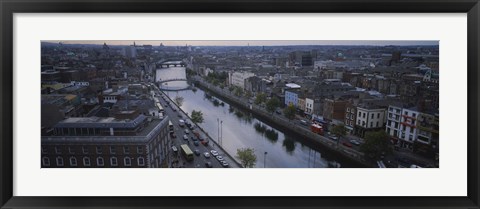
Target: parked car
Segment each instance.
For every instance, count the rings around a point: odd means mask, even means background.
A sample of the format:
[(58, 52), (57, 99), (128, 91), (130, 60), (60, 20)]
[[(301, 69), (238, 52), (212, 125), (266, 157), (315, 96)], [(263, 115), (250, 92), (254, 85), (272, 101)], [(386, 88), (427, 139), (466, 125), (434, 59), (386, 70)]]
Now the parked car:
[(210, 158), (210, 153), (206, 152), (204, 153), (203, 153), (205, 158)]
[(222, 166), (224, 167), (228, 167), (229, 166), (228, 161), (227, 163), (224, 159), (223, 161), (221, 161)]
[(358, 146), (358, 145), (362, 144), (357, 140), (352, 139), (351, 141), (350, 139), (350, 143)]
[(353, 145), (348, 142), (343, 142), (342, 144), (347, 147), (353, 147), (351, 146)]
[(304, 120), (300, 120), (300, 124), (306, 126), (308, 126), (308, 122)]
[(211, 150), (210, 152), (213, 156), (217, 156), (218, 154), (219, 153), (215, 150)]
[(212, 163), (210, 162), (206, 162), (205, 165), (207, 168), (212, 168)]
[(187, 135), (183, 135), (183, 138), (184, 140), (188, 140), (188, 136)]
[(222, 156), (218, 155), (217, 154), (216, 159), (219, 161), (223, 161), (224, 159)]
[(198, 146), (199, 145), (199, 141), (197, 140), (196, 140), (193, 142), (195, 146)]
[(186, 129), (184, 130), (185, 134), (189, 134), (190, 133), (188, 129)]

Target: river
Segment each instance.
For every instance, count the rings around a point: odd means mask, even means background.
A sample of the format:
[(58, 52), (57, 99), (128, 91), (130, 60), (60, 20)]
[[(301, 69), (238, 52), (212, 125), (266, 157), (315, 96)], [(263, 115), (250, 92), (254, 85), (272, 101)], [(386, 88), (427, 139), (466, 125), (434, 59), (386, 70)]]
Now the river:
[[(344, 167), (348, 165), (341, 160), (322, 155), (322, 153), (316, 145), (301, 142), (295, 134), (287, 134), (270, 126), (259, 120), (247, 112), (242, 111), (217, 98), (211, 96), (197, 87), (195, 90), (169, 91), (165, 91), (170, 98), (183, 97), (184, 99), (181, 109), (190, 114), (194, 110), (199, 110), (203, 112), (204, 120), (200, 125), (203, 129), (229, 153), (235, 157), (238, 148), (254, 148), (257, 158), (256, 167), (263, 168), (264, 166), (268, 168), (310, 168), (314, 167), (319, 168), (328, 167), (328, 161), (334, 161), (339, 162)], [(176, 78), (185, 78), (185, 68), (181, 67), (175, 67), (157, 70), (157, 80), (164, 80)], [(188, 84), (184, 81), (174, 81), (163, 84), (162, 88), (175, 89), (184, 89)]]

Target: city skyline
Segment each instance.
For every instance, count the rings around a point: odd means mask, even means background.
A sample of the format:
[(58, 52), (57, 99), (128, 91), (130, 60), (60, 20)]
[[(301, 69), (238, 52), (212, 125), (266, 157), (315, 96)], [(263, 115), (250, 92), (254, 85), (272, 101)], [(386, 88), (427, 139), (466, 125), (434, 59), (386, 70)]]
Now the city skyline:
[(285, 46), (306, 45), (304, 46), (313, 45), (326, 45), (333, 46), (337, 45), (352, 46), (385, 46), (389, 45), (406, 46), (414, 46), (418, 45), (427, 46), (438, 46), (440, 41), (422, 40), (408, 41), (384, 40), (380, 41), (376, 40), (277, 40), (273, 41), (261, 40), (189, 40), (182, 41), (176, 40), (165, 40), (161, 41), (157, 40), (48, 40), (41, 42), (56, 43), (62, 42), (64, 44), (87, 44), (100, 45), (105, 43), (109, 45), (132, 45), (134, 41), (138, 45), (158, 45), (162, 44), (165, 46), (183, 46), (187, 45), (192, 46)]

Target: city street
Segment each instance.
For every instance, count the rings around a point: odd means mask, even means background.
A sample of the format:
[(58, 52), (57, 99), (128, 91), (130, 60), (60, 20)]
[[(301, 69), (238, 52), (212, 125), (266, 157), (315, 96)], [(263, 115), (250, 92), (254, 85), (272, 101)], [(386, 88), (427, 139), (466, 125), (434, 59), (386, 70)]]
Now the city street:
[[(186, 125), (180, 126), (180, 120), (188, 121), (192, 120), (171, 100), (164, 94), (156, 88), (155, 93), (160, 96), (156, 96), (159, 100), (164, 109), (164, 115), (167, 115), (172, 123), (174, 128), (175, 138), (171, 136), (172, 142), (172, 146), (175, 146), (179, 150), (175, 153), (171, 147), (170, 150), (170, 167), (174, 167), (197, 168), (195, 167), (203, 168), (207, 167), (206, 163), (210, 162), (213, 168), (224, 168), (220, 162), (212, 155), (211, 150), (216, 150), (224, 159), (228, 163), (228, 167), (232, 168), (239, 167), (237, 163), (226, 154), (222, 149), (217, 149), (220, 147), (210, 137), (195, 125), (193, 129), (188, 128)], [(194, 154), (194, 161), (187, 161), (183, 155), (182, 156), (180, 145), (185, 144), (195, 153), (195, 149), (201, 154), (199, 155)], [(196, 146), (192, 137), (196, 137), (193, 133), (194, 131), (198, 132), (206, 140), (208, 140), (208, 144), (204, 145), (199, 141)], [(203, 154), (207, 152), (209, 156), (208, 158)], [(184, 135), (188, 136), (187, 140), (184, 139)], [(189, 130), (187, 135), (185, 130)]]

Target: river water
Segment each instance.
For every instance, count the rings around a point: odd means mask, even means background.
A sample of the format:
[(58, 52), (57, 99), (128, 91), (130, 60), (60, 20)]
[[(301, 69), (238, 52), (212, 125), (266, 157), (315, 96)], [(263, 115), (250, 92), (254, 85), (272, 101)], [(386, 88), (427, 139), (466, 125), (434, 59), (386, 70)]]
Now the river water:
[[(257, 119), (249, 113), (240, 110), (217, 98), (211, 96), (197, 87), (196, 90), (169, 91), (165, 91), (168, 96), (173, 99), (178, 96), (184, 98), (181, 109), (190, 114), (194, 110), (199, 110), (203, 112), (204, 122), (199, 125), (232, 156), (236, 155), (237, 149), (242, 148), (254, 148), (257, 158), (256, 167), (261, 168), (265, 167), (272, 168), (297, 168), (328, 167), (328, 161), (334, 161), (339, 162), (343, 167), (348, 166), (338, 159), (332, 159), (332, 157), (324, 156), (317, 146), (301, 142), (295, 134), (287, 135), (283, 132), (272, 127)], [(185, 78), (185, 68), (181, 67), (176, 67), (157, 70), (157, 80), (164, 80), (176, 78)], [(176, 81), (165, 83), (162, 87), (172, 89), (184, 89), (188, 84), (184, 81)]]

